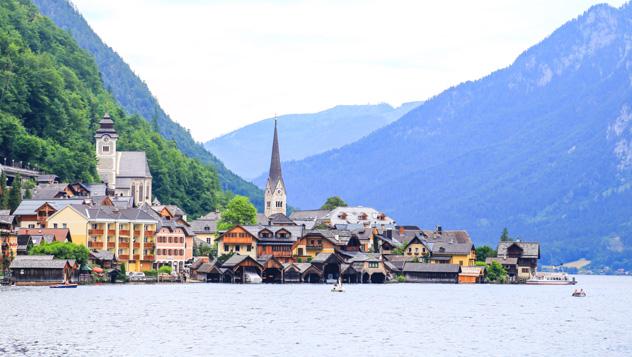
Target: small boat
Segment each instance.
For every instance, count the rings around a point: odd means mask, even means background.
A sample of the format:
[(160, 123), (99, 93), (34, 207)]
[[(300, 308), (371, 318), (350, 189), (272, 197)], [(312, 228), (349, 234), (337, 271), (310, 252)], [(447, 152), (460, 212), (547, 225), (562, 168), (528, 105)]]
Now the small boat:
[(77, 284), (72, 283), (69, 283), (65, 284), (61, 284), (51, 285), (50, 288), (75, 288), (79, 285)]
[(335, 285), (332, 287), (331, 291), (334, 292), (344, 292), (344, 288), (343, 288), (341, 279), (339, 278)]
[(575, 290), (572, 294), (573, 297), (585, 297), (586, 295), (585, 291), (582, 289), (578, 289), (580, 290)]
[(533, 285), (575, 285), (577, 282), (574, 277), (570, 279), (566, 273), (546, 273), (541, 272), (534, 274), (531, 278), (526, 281), (526, 284)]

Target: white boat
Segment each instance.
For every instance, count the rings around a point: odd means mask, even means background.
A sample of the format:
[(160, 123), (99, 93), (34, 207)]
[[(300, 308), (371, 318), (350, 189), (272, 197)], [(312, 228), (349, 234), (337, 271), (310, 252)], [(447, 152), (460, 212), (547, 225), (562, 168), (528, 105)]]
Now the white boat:
[(578, 289), (580, 290), (575, 290), (572, 295), (574, 297), (585, 297), (586, 295), (585, 291), (582, 289)]
[(342, 285), (342, 281), (341, 278), (339, 278), (335, 285), (332, 287), (331, 291), (334, 292), (344, 292), (344, 289)]
[(262, 279), (258, 274), (251, 272), (244, 272), (244, 283), (255, 284), (257, 284), (262, 283)]
[(574, 277), (570, 279), (566, 273), (549, 273), (539, 272), (535, 274), (530, 278), (526, 282), (526, 284), (533, 285), (575, 285), (577, 282)]

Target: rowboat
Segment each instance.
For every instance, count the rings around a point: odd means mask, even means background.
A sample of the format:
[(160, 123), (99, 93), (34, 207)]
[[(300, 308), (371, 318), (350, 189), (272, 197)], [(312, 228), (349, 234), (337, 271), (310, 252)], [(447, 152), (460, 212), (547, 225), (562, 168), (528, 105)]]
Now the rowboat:
[(50, 288), (75, 288), (79, 285), (78, 284), (70, 283), (66, 284), (63, 284), (51, 285)]

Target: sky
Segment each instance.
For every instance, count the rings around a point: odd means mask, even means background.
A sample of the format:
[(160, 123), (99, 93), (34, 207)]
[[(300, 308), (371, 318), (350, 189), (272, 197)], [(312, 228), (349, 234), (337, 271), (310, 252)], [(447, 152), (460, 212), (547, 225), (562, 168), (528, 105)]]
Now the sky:
[(277, 115), (316, 112), (341, 104), (376, 104), (385, 102), (395, 106), (411, 101), (424, 100), (464, 81), (477, 79), (511, 64), (520, 53), (543, 39), (564, 23), (580, 15), (593, 4), (605, 2), (619, 7), (625, 0), (598, 1), (588, 0), (486, 0), (482, 1), (356, 0), (291, 1), (235, 0), (218, 1), (192, 0), (71, 0), (98, 35), (119, 54), (147, 84), (171, 118), (188, 128), (197, 141), (206, 141), (257, 121)]

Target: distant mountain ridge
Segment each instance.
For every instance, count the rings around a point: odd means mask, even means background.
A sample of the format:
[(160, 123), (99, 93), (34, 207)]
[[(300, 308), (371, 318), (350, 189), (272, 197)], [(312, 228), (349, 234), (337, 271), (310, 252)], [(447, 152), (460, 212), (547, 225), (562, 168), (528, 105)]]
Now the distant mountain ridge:
[[(340, 105), (330, 109), (315, 113), (283, 115), (276, 118), (278, 122), (282, 157), (283, 161), (298, 160), (349, 144), (398, 119), (412, 109), (421, 104), (421, 102), (410, 102), (395, 108), (387, 104), (367, 105)], [(245, 178), (253, 178), (266, 172), (269, 162), (270, 149), (272, 142), (272, 134), (275, 118), (268, 118), (244, 127), (205, 143), (205, 147), (216, 155), (233, 171)]]
[(599, 4), (561, 27), (543, 41), (521, 54), (512, 65), (473, 82), (467, 82), (444, 91), (389, 125), (350, 145), (296, 162), (285, 163), (283, 167), (289, 202), (302, 209), (319, 207), (327, 196), (338, 195), (351, 204), (374, 206), (397, 218), (400, 223), (468, 229), (477, 243), (495, 244), (503, 227), (525, 240), (542, 241), (543, 263), (556, 264), (585, 257), (597, 265), (632, 268), (632, 5), (618, 9)]
[(200, 143), (196, 143), (188, 131), (170, 118), (164, 111), (145, 83), (139, 78), (116, 52), (102, 41), (81, 15), (68, 0), (33, 0), (34, 4), (39, 8), (40, 12), (51, 19), (59, 27), (69, 32), (81, 47), (91, 53), (95, 58), (104, 83), (106, 87), (125, 110), (131, 114), (139, 114), (152, 124), (154, 120), (158, 130), (164, 137), (175, 141), (179, 149), (187, 155), (213, 167), (217, 172), (222, 188), (231, 192), (248, 196), (261, 210), (263, 206), (263, 193), (254, 185), (242, 179), (226, 168), (223, 163), (205, 149)]

